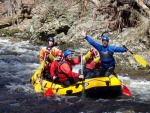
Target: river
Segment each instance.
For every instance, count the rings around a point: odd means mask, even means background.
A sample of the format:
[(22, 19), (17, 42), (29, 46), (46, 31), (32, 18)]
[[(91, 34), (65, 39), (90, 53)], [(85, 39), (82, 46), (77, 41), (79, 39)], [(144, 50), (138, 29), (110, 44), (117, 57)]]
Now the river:
[(136, 79), (131, 79), (130, 76), (122, 76), (127, 73), (122, 73), (119, 77), (122, 81), (130, 90), (133, 95), (132, 97), (124, 96), (125, 95), (115, 98), (108, 98), (88, 99), (90, 98), (83, 99), (79, 97), (73, 97), (69, 96), (67, 97), (63, 96), (47, 97), (43, 97), (40, 93), (35, 93), (32, 86), (29, 81), (32, 75), (39, 66), (39, 51), (41, 46), (34, 45), (29, 43), (29, 41), (19, 39), (10, 37), (1, 37), (0, 40), (0, 92), (0, 113), (90, 113), (113, 112), (118, 112), (118, 113), (122, 112), (126, 113), (126, 112), (130, 113), (139, 112), (144, 112), (150, 113), (150, 81), (140, 77), (140, 78), (136, 77)]

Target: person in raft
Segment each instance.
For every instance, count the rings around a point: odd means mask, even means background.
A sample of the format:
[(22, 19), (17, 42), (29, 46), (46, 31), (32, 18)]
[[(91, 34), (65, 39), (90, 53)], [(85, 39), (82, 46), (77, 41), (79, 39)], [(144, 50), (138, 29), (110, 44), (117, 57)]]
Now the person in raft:
[(56, 48), (55, 45), (55, 41), (53, 37), (50, 37), (47, 39), (48, 45), (47, 47), (43, 47), (40, 51), (40, 56), (39, 54), (40, 60), (40, 65), (44, 60), (44, 67), (43, 78), (48, 79), (50, 79), (50, 71), (49, 70), (52, 62), (55, 58), (56, 52), (60, 50)]
[(115, 60), (113, 56), (114, 52), (126, 52), (130, 50), (127, 50), (127, 49), (123, 47), (111, 46), (109, 44), (109, 38), (106, 36), (102, 36), (102, 44), (100, 44), (95, 41), (88, 36), (87, 36), (85, 31), (83, 31), (85, 30), (81, 31), (81, 35), (96, 49), (99, 53), (102, 65), (100, 69), (100, 74), (104, 76), (108, 76), (112, 74), (114, 72), (115, 66)]
[[(61, 51), (57, 51), (56, 53), (56, 57), (52, 63), (51, 62), (50, 71), (50, 76), (53, 80), (53, 82), (55, 80), (55, 82), (57, 81), (58, 82), (58, 78), (57, 78), (58, 74), (57, 70), (58, 66), (58, 65), (62, 60), (63, 56), (63, 52)], [(56, 81), (55, 78), (56, 79), (57, 79)]]
[(101, 65), (100, 56), (98, 55), (98, 51), (96, 49), (92, 48), (91, 49), (91, 50), (87, 52), (87, 53), (84, 57), (85, 62), (84, 67), (83, 74), (84, 72), (85, 79), (99, 77), (100, 75), (99, 68), (100, 70)]
[(75, 83), (79, 81), (79, 79), (84, 79), (84, 76), (82, 75), (80, 75), (72, 71), (72, 66), (79, 64), (81, 61), (81, 56), (77, 56), (79, 57), (77, 59), (73, 59), (72, 56), (73, 52), (69, 50), (65, 50), (67, 51), (64, 51), (64, 56), (62, 57), (64, 57), (63, 61), (60, 62), (58, 66), (58, 78), (60, 82), (61, 82), (64, 87), (66, 87), (70, 86), (70, 85)]
[(47, 47), (43, 47), (40, 51), (40, 56), (39, 54), (40, 59), (40, 63), (44, 60), (45, 56), (49, 54), (53, 54), (54, 57), (56, 53), (56, 52), (60, 50), (56, 48), (55, 45), (55, 41), (53, 37), (50, 37), (47, 39), (48, 45)]

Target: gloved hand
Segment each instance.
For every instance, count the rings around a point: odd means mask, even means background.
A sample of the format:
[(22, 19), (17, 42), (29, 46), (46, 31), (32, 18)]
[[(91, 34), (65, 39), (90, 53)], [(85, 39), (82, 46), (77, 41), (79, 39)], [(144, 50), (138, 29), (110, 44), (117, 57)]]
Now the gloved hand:
[(83, 79), (84, 77), (84, 75), (78, 75), (80, 76), (78, 77)]
[(93, 56), (97, 56), (98, 55), (98, 51), (94, 49), (91, 50), (91, 55)]
[(79, 81), (82, 81), (84, 79), (84, 75), (79, 75)]
[(96, 55), (95, 54), (95, 53), (94, 49), (91, 49), (90, 51), (92, 56)]

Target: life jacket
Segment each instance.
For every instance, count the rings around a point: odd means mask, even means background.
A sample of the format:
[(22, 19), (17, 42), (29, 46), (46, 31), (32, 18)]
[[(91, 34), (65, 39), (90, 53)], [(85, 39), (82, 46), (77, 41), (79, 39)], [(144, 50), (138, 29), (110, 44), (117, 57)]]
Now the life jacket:
[(58, 66), (60, 61), (55, 60), (54, 62), (58, 65), (55, 66), (55, 71), (54, 72), (57, 77), (58, 75)]
[(86, 62), (84, 67), (87, 69), (93, 70), (93, 69), (95, 65), (93, 61), (92, 63), (93, 59), (93, 58), (91, 58)]
[(48, 62), (45, 67), (46, 73), (50, 73), (50, 70), (51, 62)]
[(53, 45), (52, 47), (48, 46), (47, 45), (45, 52), (46, 55), (48, 51), (48, 53), (51, 53), (52, 51)]
[(100, 54), (99, 52), (102, 64), (102, 66), (106, 67), (107, 68), (115, 65), (115, 61), (113, 55), (111, 55), (109, 49), (109, 45), (107, 48), (107, 51), (103, 52), (105, 51), (100, 51)]
[(100, 60), (96, 65), (95, 63), (95, 67), (96, 71), (98, 68), (99, 70), (102, 64)]
[(63, 62), (59, 62), (57, 70), (58, 74), (58, 77), (60, 82), (64, 82), (64, 81), (68, 80), (69, 76), (63, 72), (60, 68), (61, 65), (65, 63), (67, 63), (70, 67), (72, 71), (72, 66), (69, 62), (65, 61), (61, 61)]
[(95, 64), (94, 59), (90, 59), (83, 65), (85, 65), (84, 68), (85, 70), (85, 68), (91, 70), (97, 69), (96, 70), (100, 68), (102, 64), (101, 65), (101, 61), (99, 61), (99, 62)]

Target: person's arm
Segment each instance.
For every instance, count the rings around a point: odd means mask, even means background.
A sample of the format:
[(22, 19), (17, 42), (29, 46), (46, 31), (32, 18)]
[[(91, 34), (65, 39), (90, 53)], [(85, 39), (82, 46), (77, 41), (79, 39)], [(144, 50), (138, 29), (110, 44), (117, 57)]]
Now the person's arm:
[(110, 45), (111, 50), (112, 48), (114, 52), (127, 52), (127, 49), (123, 47), (111, 46)]
[(100, 59), (100, 56), (97, 57), (93, 59), (95, 60), (93, 60), (95, 64), (99, 63)]
[(39, 60), (40, 58), (40, 63), (43, 61), (45, 56), (45, 52), (46, 48), (42, 48), (40, 51)]
[(80, 63), (81, 61), (81, 56), (78, 56), (77, 58), (70, 61), (71, 65), (76, 65)]
[(83, 57), (85, 58), (85, 62), (87, 62), (91, 56), (91, 51), (90, 51)]
[(81, 34), (92, 46), (100, 52), (100, 51), (102, 47), (102, 45), (93, 40), (88, 36), (87, 35), (86, 31), (82, 30), (81, 33)]
[(103, 46), (92, 39), (88, 36), (85, 37), (85, 38), (92, 46), (98, 50)]
[(72, 72), (71, 68), (70, 67), (67, 63), (65, 63), (61, 65), (60, 68), (64, 73), (70, 77), (79, 78), (79, 75), (76, 73)]
[(51, 62), (56, 58), (50, 53), (49, 55), (48, 53), (48, 58), (50, 61)]

